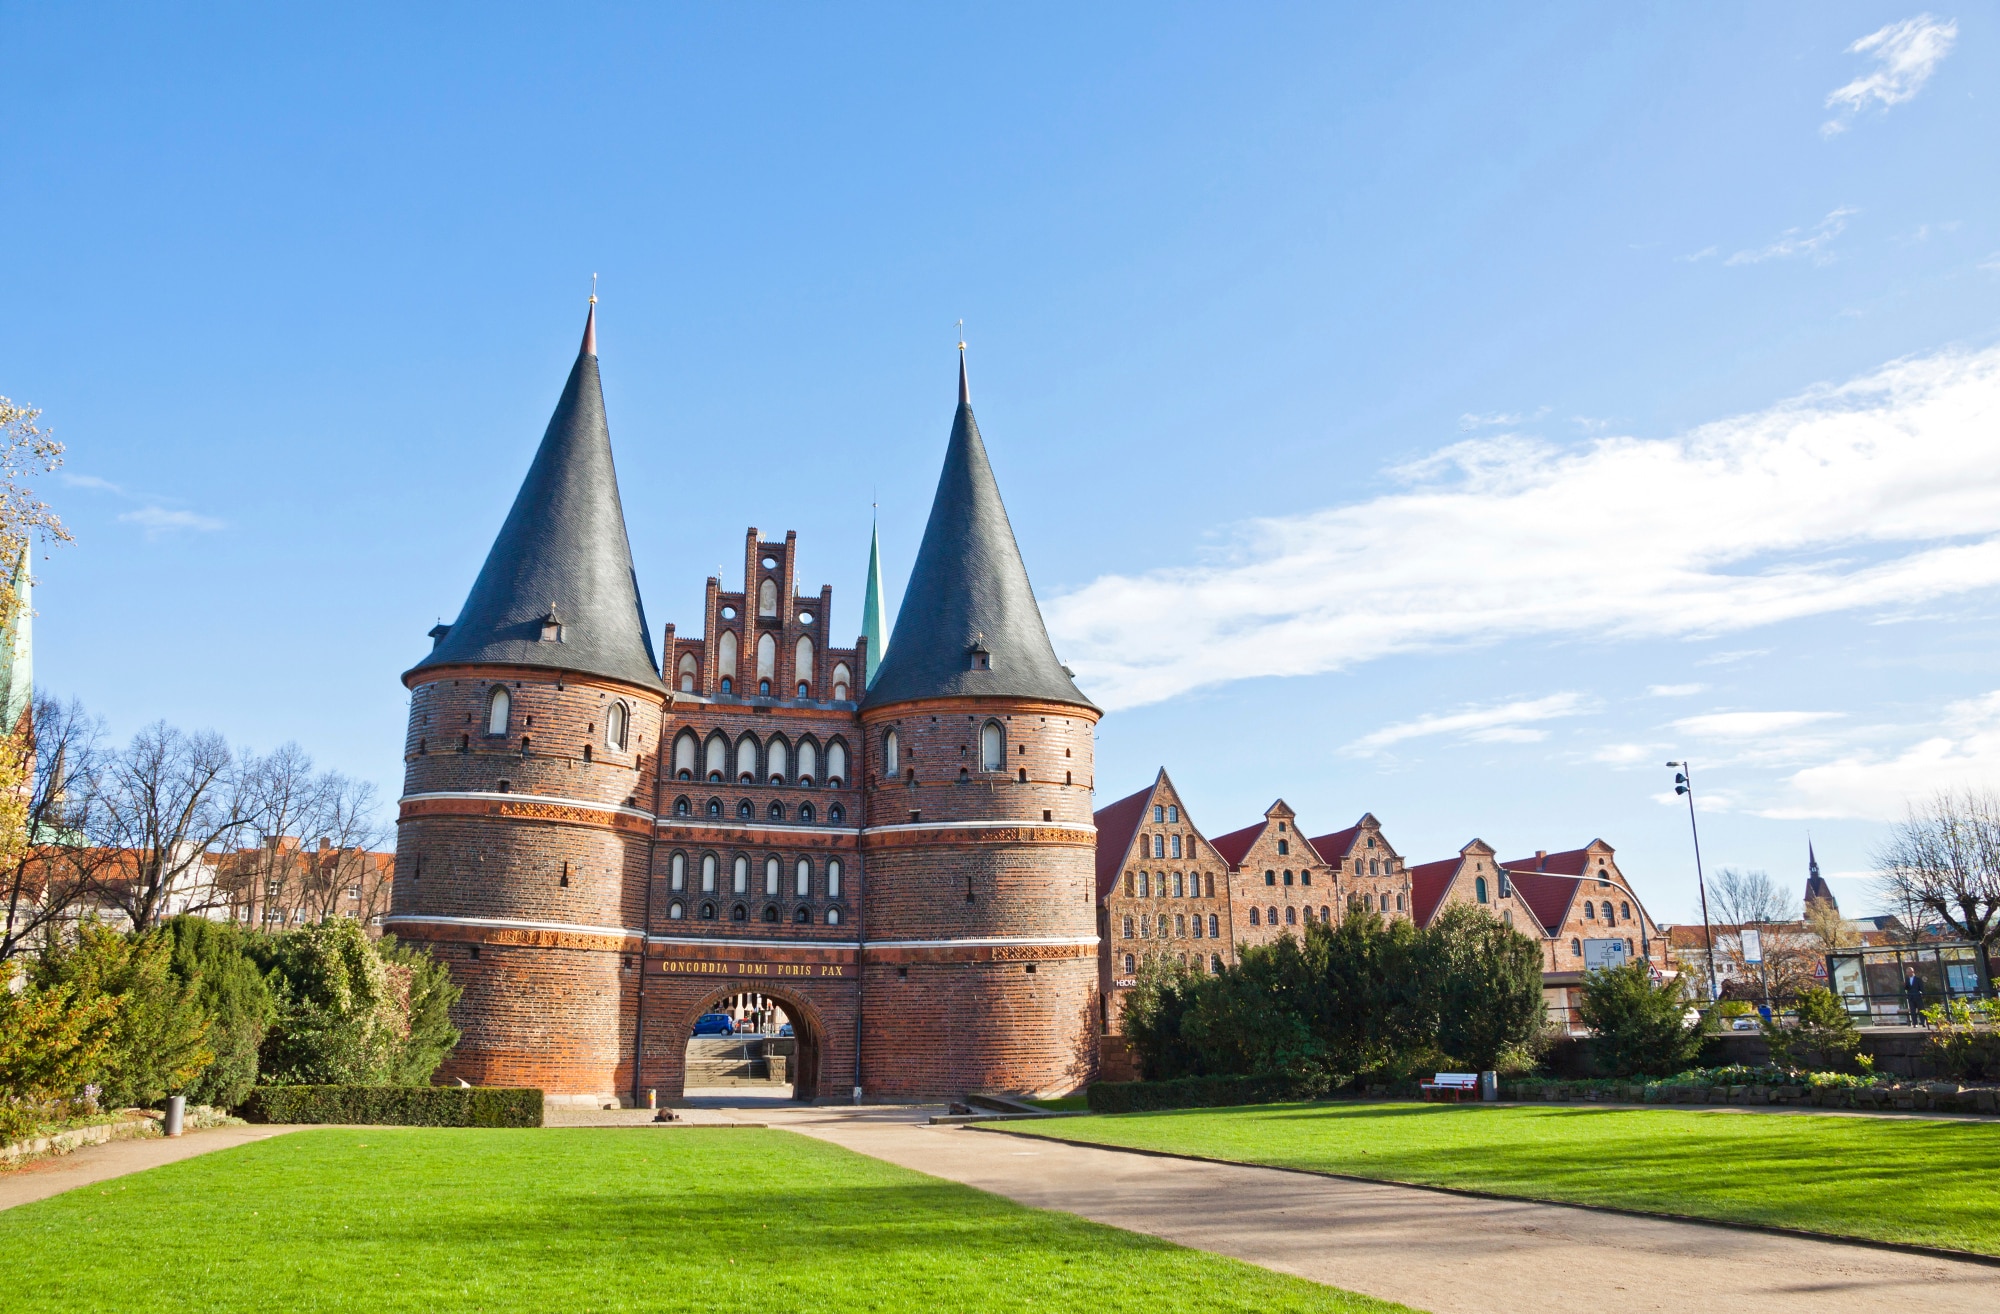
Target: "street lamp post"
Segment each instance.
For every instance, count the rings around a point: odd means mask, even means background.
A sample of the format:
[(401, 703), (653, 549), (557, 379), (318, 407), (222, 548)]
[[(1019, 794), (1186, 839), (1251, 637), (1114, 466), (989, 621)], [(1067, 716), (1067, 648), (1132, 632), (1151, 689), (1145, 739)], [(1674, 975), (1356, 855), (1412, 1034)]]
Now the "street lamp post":
[(1675, 769), (1675, 793), (1687, 797), (1704, 928), (1704, 935), (1709, 982), (1709, 997), (1711, 1004), (1719, 997), (1719, 989), (1715, 965), (1712, 928), (1709, 917), (1702, 867), (1691, 777), (1691, 764), (1685, 761), (1670, 761), (1665, 765), (1670, 769)]

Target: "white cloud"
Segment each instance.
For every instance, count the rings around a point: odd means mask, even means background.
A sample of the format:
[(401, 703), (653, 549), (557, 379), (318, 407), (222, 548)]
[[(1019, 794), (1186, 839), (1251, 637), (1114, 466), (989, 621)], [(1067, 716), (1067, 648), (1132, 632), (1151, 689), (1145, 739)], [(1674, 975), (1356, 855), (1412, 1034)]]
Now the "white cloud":
[(1854, 79), (1828, 94), (1825, 106), (1839, 109), (1835, 117), (1822, 125), (1823, 134), (1830, 136), (1845, 130), (1853, 118), (1874, 104), (1885, 110), (1914, 98), (1952, 48), (1958, 32), (1955, 20), (1941, 22), (1927, 12), (1884, 27), (1854, 42), (1847, 53), (1870, 55), (1876, 64), (1874, 71)]
[(1854, 207), (1837, 207), (1809, 231), (1797, 227), (1785, 230), (1774, 242), (1761, 248), (1737, 251), (1724, 262), (1728, 267), (1759, 263), (1769, 260), (1808, 257), (1816, 264), (1829, 263), (1833, 258), (1827, 248), (1845, 229), (1847, 216), (1858, 212)]
[(1681, 261), (1688, 263), (1696, 263), (1714, 256), (1718, 254), (1719, 247), (1712, 245), (1699, 250), (1679, 257)]
[(165, 508), (153, 504), (118, 515), (119, 521), (138, 525), (144, 529), (148, 538), (155, 538), (165, 533), (187, 530), (206, 532), (223, 529), (226, 525), (221, 520), (190, 511)]
[(67, 486), (107, 492), (120, 496), (127, 496), (125, 488), (101, 477), (68, 471), (64, 471), (59, 474), (60, 481)]
[[(1609, 437), (1563, 448), (1509, 438), (1461, 442), (1400, 472), (1413, 486), (1356, 503), (1241, 525), (1225, 553), (1199, 564), (1102, 577), (1049, 603), (1050, 628), (1094, 699), (1115, 710), (1238, 679), (1331, 672), (1392, 655), (1530, 636), (1582, 637), (1597, 641), (1721, 635), (1802, 617), (1915, 605), (2000, 585), (2000, 348), (1899, 360), (1867, 376), (1665, 439)], [(1176, 617), (1174, 641), (1160, 640), (1159, 617)]]
[(1638, 744), (1616, 744), (1601, 747), (1592, 754), (1591, 760), (1609, 765), (1632, 766), (1654, 761), (1659, 755), (1657, 749), (1651, 746)]
[(1721, 739), (1752, 739), (1768, 737), (1840, 717), (1845, 714), (1833, 712), (1778, 711), (1747, 711), (1704, 714), (1680, 719), (1673, 723), (1675, 728), (1698, 737)]
[(1698, 694), (1706, 690), (1708, 686), (1700, 683), (1688, 683), (1668, 685), (1658, 684), (1648, 686), (1647, 692), (1650, 697), (1683, 697)]
[(1541, 741), (1548, 733), (1531, 725), (1535, 722), (1577, 715), (1592, 709), (1593, 704), (1580, 693), (1564, 692), (1540, 698), (1484, 707), (1471, 707), (1448, 713), (1427, 714), (1408, 722), (1393, 724), (1365, 735), (1346, 747), (1365, 755), (1413, 738), (1448, 735), (1475, 742), (1524, 743)]
[(1459, 427), (1463, 432), (1481, 428), (1510, 426), (1537, 421), (1547, 416), (1551, 408), (1545, 405), (1533, 412), (1519, 413), (1498, 412), (1487, 414), (1466, 413), (1460, 417)]
[(1834, 760), (1797, 771), (1786, 781), (1789, 796), (1763, 812), (1765, 816), (1787, 819), (1838, 817), (1890, 820), (1903, 816), (1908, 802), (1922, 799), (1942, 789), (2000, 787), (2000, 690), (1949, 706), (1938, 724), (1916, 742), (1889, 752), (1847, 751)]

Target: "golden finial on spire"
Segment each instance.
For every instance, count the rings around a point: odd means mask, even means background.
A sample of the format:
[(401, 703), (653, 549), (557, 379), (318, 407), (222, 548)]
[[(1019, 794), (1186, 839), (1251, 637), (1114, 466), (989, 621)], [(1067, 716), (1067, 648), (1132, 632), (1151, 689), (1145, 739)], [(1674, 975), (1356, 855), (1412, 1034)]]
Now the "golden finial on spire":
[(598, 278), (598, 274), (593, 271), (592, 278), (592, 288), (589, 300), (590, 305), (595, 305), (598, 301), (596, 290)]
[(966, 343), (963, 338), (963, 320), (962, 318), (957, 321), (956, 328), (956, 335), (959, 340), (957, 344), (959, 350), (962, 352), (966, 350)]

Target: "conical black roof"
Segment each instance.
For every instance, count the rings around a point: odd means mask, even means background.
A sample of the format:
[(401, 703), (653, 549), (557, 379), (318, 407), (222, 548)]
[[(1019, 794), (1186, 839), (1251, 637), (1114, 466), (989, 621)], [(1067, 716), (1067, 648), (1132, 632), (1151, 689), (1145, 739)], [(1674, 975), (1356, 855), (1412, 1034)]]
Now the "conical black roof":
[(596, 356), (593, 306), (586, 326), (584, 342), (526, 478), (459, 615), (426, 658), (412, 670), (467, 663), (530, 666), (612, 678), (653, 689), (663, 689), (641, 605), (613, 463)]
[(882, 665), (864, 700), (867, 707), (932, 697), (987, 696), (1031, 698), (1095, 708), (1073, 682), (1053, 651), (970, 405), (961, 360), (960, 399), (932, 509)]

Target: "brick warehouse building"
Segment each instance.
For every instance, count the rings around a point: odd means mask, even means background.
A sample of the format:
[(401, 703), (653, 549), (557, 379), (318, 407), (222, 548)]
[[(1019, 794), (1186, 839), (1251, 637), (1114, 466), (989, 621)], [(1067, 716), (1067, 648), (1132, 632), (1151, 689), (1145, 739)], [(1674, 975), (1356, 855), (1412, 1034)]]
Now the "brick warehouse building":
[(1066, 1093), (1090, 1077), (1099, 1022), (1092, 735), (1099, 714), (1053, 653), (973, 415), (961, 355), (958, 405), (932, 510), (886, 655), (832, 645), (830, 589), (799, 595), (793, 535), (775, 544), (748, 533), (743, 593), (708, 580), (701, 638), (665, 633), (661, 664), (644, 619), (615, 475), (599, 380), (593, 305), (580, 352), (526, 478), (456, 621), (433, 630), (434, 649), (403, 677), (411, 695), (390, 930), (440, 956), (466, 993), (456, 1016), (465, 1037), (442, 1073), (480, 1083), (540, 1085), (555, 1099), (596, 1100), (679, 1094), (691, 1023), (719, 1000), (752, 990), (781, 1004), (797, 1028), (796, 1096), (914, 1098), (985, 1088)]

